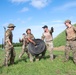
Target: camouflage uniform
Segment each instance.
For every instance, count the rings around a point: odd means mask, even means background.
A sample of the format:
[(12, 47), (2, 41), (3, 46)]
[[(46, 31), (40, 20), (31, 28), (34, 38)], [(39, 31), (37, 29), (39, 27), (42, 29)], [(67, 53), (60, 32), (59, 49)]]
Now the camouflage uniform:
[(22, 42), (23, 46), (22, 44), (22, 52), (20, 53), (19, 57), (20, 59), (25, 52), (26, 52), (29, 58), (29, 56), (27, 46), (28, 43), (27, 40), (26, 36), (25, 36), (19, 41)]
[[(27, 38), (34, 39), (34, 38), (33, 34), (27, 34)], [(28, 51), (29, 53), (30, 61), (34, 62), (33, 61), (33, 57), (32, 54)]]
[(69, 60), (70, 49), (71, 51), (72, 49), (73, 56), (73, 60), (76, 64), (76, 27), (72, 26), (67, 28), (66, 29), (66, 40), (67, 40), (65, 48), (65, 59), (66, 61)]
[(53, 42), (52, 31), (46, 32), (48, 33), (44, 32), (42, 35), (42, 40), (45, 40), (46, 45), (46, 49), (50, 52), (50, 59), (53, 60)]
[[(10, 45), (9, 46), (8, 40), (10, 40), (11, 44), (12, 44), (13, 35), (11, 30), (9, 28), (5, 33), (5, 56), (4, 65), (7, 66), (8, 66), (9, 61), (10, 59), (10, 64), (14, 64), (15, 55), (16, 55), (13, 45)], [(10, 24), (8, 27), (8, 28), (13, 27), (14, 27), (14, 26)]]

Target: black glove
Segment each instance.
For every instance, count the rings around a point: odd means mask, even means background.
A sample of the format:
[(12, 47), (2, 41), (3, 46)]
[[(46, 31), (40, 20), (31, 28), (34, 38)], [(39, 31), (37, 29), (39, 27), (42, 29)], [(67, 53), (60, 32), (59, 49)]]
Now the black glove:
[(51, 31), (54, 32), (54, 28), (52, 27), (51, 26)]

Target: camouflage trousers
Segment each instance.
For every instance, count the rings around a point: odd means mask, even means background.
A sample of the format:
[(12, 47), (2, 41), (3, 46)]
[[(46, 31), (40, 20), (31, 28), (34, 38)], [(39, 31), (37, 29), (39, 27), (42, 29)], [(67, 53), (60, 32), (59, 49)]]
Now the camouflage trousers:
[(35, 56), (36, 61), (39, 61), (39, 55), (32, 55), (29, 51), (29, 57), (31, 62), (33, 62)]
[(25, 52), (26, 52), (26, 53), (28, 56), (29, 58), (29, 54), (28, 51), (27, 46), (23, 45), (22, 48), (22, 50), (19, 56), (19, 58), (21, 58)]
[(10, 64), (14, 64), (14, 61), (16, 54), (13, 46), (6, 45), (5, 48), (5, 56), (4, 65), (7, 66), (8, 66), (9, 60), (10, 62)]
[(48, 41), (50, 42), (46, 42), (46, 49), (49, 51), (50, 55), (50, 59), (53, 60), (53, 41)]
[[(33, 62), (35, 56), (37, 62), (39, 59), (39, 55), (32, 55), (28, 50), (30, 61), (31, 62)], [(27, 47), (28, 47), (28, 46), (27, 45)]]
[(67, 41), (65, 48), (65, 59), (66, 61), (69, 60), (70, 50), (72, 50), (73, 56), (73, 60), (76, 64), (76, 41)]

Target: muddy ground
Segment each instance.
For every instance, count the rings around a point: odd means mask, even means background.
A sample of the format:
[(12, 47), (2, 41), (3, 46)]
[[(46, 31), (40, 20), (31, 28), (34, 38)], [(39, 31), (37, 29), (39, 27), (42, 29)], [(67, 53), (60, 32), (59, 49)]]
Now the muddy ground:
[(65, 46), (61, 46), (59, 47), (54, 47), (54, 50), (60, 50), (64, 51), (65, 50)]

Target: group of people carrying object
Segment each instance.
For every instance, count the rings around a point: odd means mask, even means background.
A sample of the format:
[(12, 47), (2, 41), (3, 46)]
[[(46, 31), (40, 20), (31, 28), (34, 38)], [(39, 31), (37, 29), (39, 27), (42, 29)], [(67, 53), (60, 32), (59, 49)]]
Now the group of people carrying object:
[[(76, 28), (74, 25), (73, 27), (70, 20), (66, 20), (64, 23), (67, 28), (66, 28), (65, 32), (66, 36), (66, 40), (65, 53), (65, 60), (63, 61), (68, 61), (69, 59), (70, 50), (72, 50), (73, 56), (73, 61), (76, 65)], [(4, 65), (7, 66), (8, 66), (10, 60), (10, 64), (14, 64), (14, 60), (16, 55), (12, 42), (13, 38), (12, 29), (13, 31), (16, 26), (13, 25), (15, 24), (10, 24), (9, 23), (8, 28), (5, 33), (5, 48), (4, 46), (5, 50), (5, 56)], [(22, 36), (23, 36), (22, 39), (19, 39), (20, 43), (21, 41), (23, 45), (22, 46), (22, 50), (19, 56), (20, 60), (21, 58), (25, 51), (27, 55), (29, 57), (31, 62), (33, 62), (33, 58), (34, 59), (32, 55), (28, 50), (28, 45), (30, 42), (34, 44), (35, 46), (36, 44), (36, 42), (32, 40), (35, 39), (33, 34), (31, 33), (31, 29), (27, 29), (26, 31), (26, 35), (24, 32)], [(41, 39), (44, 40), (44, 41), (46, 45), (46, 50), (48, 50), (49, 51), (50, 59), (52, 62), (54, 58), (53, 51), (53, 38), (52, 34), (54, 31), (52, 26), (51, 30), (49, 30), (47, 25), (45, 25), (41, 28), (43, 28), (44, 32), (42, 35)], [(38, 55), (37, 57), (36, 55), (36, 61), (40, 60), (39, 59)], [(44, 53), (44, 55), (43, 58), (45, 55)]]

